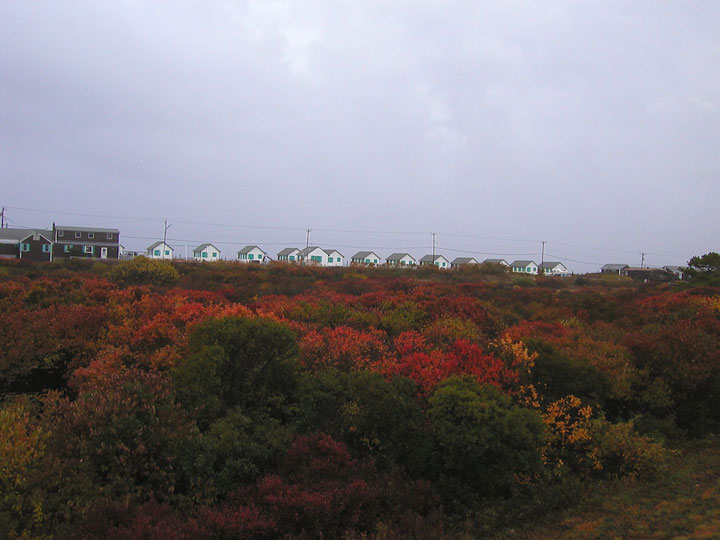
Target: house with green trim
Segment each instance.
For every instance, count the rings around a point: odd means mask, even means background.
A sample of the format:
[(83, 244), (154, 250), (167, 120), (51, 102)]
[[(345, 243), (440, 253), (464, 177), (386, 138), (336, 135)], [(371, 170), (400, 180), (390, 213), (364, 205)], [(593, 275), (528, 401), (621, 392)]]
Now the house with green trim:
[(146, 254), (148, 258), (155, 259), (160, 259), (169, 260), (173, 259), (174, 253), (174, 248), (166, 243), (162, 241), (157, 241), (149, 246), (146, 250)]
[(374, 266), (378, 266), (380, 263), (380, 257), (372, 251), (360, 251), (351, 257), (351, 264), (355, 265)]
[(220, 251), (217, 247), (210, 243), (204, 243), (197, 247), (193, 251), (193, 257), (195, 261), (204, 262), (216, 262), (220, 260)]
[(262, 249), (255, 245), (248, 245), (243, 248), (237, 252), (237, 260), (242, 263), (250, 263), (259, 264), (267, 261), (267, 255)]
[(522, 273), (532, 275), (538, 275), (538, 264), (531, 260), (516, 260), (510, 264), (512, 272), (517, 273)]

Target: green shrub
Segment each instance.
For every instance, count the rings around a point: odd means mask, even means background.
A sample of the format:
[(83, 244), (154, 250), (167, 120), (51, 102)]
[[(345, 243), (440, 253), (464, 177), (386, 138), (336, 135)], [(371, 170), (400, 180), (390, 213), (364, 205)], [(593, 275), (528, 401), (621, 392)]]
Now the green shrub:
[(176, 282), (179, 278), (179, 274), (175, 268), (169, 263), (161, 261), (149, 259), (143, 256), (138, 256), (131, 260), (119, 264), (112, 269), (109, 274), (110, 278), (115, 281), (131, 284), (149, 284), (170, 285)]

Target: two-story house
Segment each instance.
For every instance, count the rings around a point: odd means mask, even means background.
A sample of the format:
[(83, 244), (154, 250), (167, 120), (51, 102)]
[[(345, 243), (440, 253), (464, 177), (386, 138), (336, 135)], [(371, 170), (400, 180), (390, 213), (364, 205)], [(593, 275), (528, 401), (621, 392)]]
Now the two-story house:
[(119, 239), (120, 233), (118, 229), (65, 226), (57, 226), (53, 223), (52, 238), (53, 245), (52, 254), (53, 259), (73, 257), (108, 259), (119, 259)]

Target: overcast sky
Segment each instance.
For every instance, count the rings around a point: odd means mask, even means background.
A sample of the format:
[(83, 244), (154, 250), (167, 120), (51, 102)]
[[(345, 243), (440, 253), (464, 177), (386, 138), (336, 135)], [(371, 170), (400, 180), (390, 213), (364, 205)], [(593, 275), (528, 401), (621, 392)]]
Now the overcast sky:
[(640, 251), (649, 265), (682, 264), (693, 255), (720, 250), (720, 3), (713, 1), (436, 1), (121, 1), (0, 1), (0, 199), (13, 225), (50, 227), (51, 222), (119, 228), (124, 246), (140, 250), (162, 235), (164, 217), (172, 224), (167, 234), (178, 247), (211, 240), (230, 258), (245, 243), (257, 243), (273, 256), (281, 247), (304, 244), (309, 227), (311, 244), (338, 247), (348, 258), (361, 247), (382, 255), (406, 250), (419, 257), (431, 251), (431, 232), (437, 232), (438, 251), (452, 258), (459, 255), (539, 259), (542, 239), (547, 241), (546, 260), (563, 260), (575, 271), (592, 271), (605, 262), (640, 263)]

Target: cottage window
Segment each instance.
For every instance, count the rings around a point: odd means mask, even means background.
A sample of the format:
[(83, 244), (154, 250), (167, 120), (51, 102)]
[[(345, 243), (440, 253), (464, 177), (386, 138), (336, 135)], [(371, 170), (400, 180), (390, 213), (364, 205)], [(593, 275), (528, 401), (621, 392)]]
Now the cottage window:
[(333, 263), (333, 257), (329, 257), (328, 260), (329, 263)]
[(376, 259), (374, 259), (374, 263), (377, 264), (378, 262), (378, 260)]
[(81, 232), (77, 231), (76, 233), (75, 231), (75, 238), (81, 238)]
[(64, 236), (64, 232), (62, 231), (58, 231), (58, 237), (62, 237)]
[(156, 256), (160, 256), (161, 253), (159, 249), (157, 249), (153, 251), (153, 255)]
[(68, 244), (64, 246), (64, 251), (65, 253), (69, 253), (73, 246), (69, 244)]
[(42, 251), (45, 253), (49, 253), (50, 251), (50, 244), (44, 244), (42, 247)]
[(88, 238), (91, 239), (95, 238), (94, 237), (94, 233), (90, 232), (88, 234)]
[(170, 255), (170, 251), (169, 250), (165, 250), (165, 256), (169, 256)]
[(215, 258), (217, 258), (218, 254), (217, 252), (213, 252), (212, 255)]
[(289, 258), (290, 261), (294, 261), (295, 260), (295, 256), (294, 255), (290, 255)]
[(250, 260), (254, 260), (254, 256), (252, 253), (248, 255), (248, 259)]
[(30, 244), (28, 243), (22, 243), (21, 246), (21, 251), (24, 252), (29, 252), (30, 250)]
[(93, 254), (94, 252), (94, 246), (88, 245), (86, 245), (85, 247), (84, 245), (83, 252), (86, 254)]
[(208, 257), (208, 253), (206, 252), (202, 252), (202, 258), (206, 258)]
[(113, 234), (111, 233), (107, 233), (106, 235), (106, 239), (111, 240), (113, 238)]

